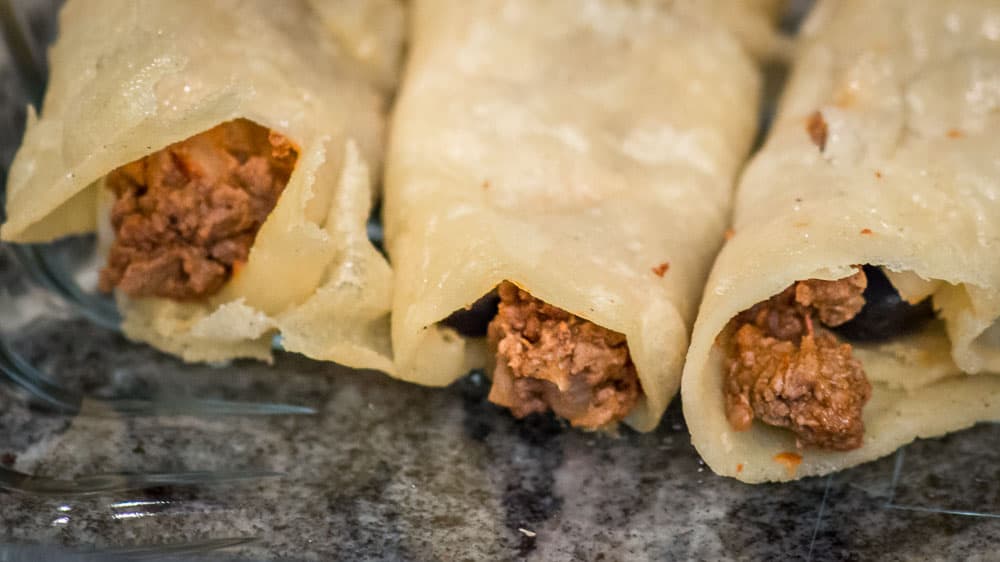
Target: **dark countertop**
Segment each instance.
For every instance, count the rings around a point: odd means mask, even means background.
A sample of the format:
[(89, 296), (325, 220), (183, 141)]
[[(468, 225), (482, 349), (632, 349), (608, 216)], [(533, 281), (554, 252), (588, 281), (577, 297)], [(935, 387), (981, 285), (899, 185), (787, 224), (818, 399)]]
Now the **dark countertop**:
[(584, 433), (566, 428), (548, 417), (516, 421), (485, 401), (485, 380), (474, 375), (444, 390), (411, 386), (375, 373), (357, 372), (282, 354), (274, 367), (241, 362), (224, 369), (191, 368), (73, 318), (30, 323), (15, 340), (17, 348), (71, 386), (100, 395), (105, 387), (155, 386), (160, 376), (181, 380), (172, 391), (222, 398), (262, 397), (315, 407), (315, 416), (239, 417), (69, 418), (31, 410), (22, 394), (7, 388), (0, 394), (0, 452), (18, 471), (52, 477), (121, 471), (268, 469), (285, 473), (282, 477), (209, 488), (168, 487), (69, 500), (0, 492), (0, 534), (6, 542), (43, 542), (80, 548), (153, 544), (213, 538), (256, 537), (259, 542), (232, 550), (239, 558), (460, 560), (501, 559), (563, 560), (760, 559), (877, 559), (989, 558), (1000, 541), (1000, 480), (997, 473), (999, 426), (989, 423), (949, 437), (915, 443), (894, 456), (833, 476), (780, 485), (751, 486), (715, 476), (701, 464), (689, 441), (676, 403), (658, 430), (647, 435), (625, 430), (617, 437)]
[[(222, 368), (184, 365), (94, 324), (75, 307), (29, 280), (10, 247), (0, 248), (0, 337), (18, 354), (67, 389), (98, 397), (169, 396), (286, 402), (316, 408), (315, 416), (126, 417), (104, 412), (93, 402), (77, 417), (52, 413), (12, 384), (0, 385), (0, 468), (61, 479), (96, 473), (260, 469), (280, 472), (280, 476), (218, 486), (172, 486), (83, 497), (40, 496), (0, 491), (0, 556), (0, 560), (54, 559), (53, 546), (78, 551), (236, 538), (256, 540), (224, 551), (232, 559), (470, 560), (861, 559), (997, 559), (1000, 542), (1000, 425), (985, 424), (945, 438), (916, 442), (891, 457), (826, 478), (815, 478), (783, 485), (751, 486), (717, 477), (701, 464), (689, 441), (678, 402), (673, 405), (658, 430), (646, 435), (623, 429), (618, 437), (573, 431), (545, 416), (518, 422), (485, 401), (486, 382), (474, 375), (444, 390), (415, 387), (375, 373), (357, 372), (280, 353), (274, 367), (242, 361)], [(31, 85), (17, 79), (9, 47), (0, 54), (0, 155), (8, 162), (18, 141)], [(52, 33), (51, 1), (10, 0), (27, 33), (28, 50), (37, 53)]]

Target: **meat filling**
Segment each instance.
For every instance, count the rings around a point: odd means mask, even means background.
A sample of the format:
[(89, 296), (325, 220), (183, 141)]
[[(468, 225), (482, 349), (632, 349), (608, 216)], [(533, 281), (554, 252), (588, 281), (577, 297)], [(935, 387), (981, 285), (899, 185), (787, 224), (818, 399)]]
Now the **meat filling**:
[(597, 429), (622, 420), (635, 405), (642, 392), (624, 335), (604, 328), (539, 300), (508, 282), (503, 282), (498, 289), (500, 299), (497, 316), (488, 325), (488, 341), (496, 356), (496, 366), (489, 398), (491, 402), (510, 409), (514, 416), (520, 417), (551, 410), (577, 427)]
[(117, 196), (110, 215), (115, 236), (106, 265), (100, 273), (99, 288), (106, 292), (117, 288), (132, 297), (160, 297), (178, 300), (190, 300), (209, 296), (221, 289), (247, 257), (256, 235), (288, 181), (299, 153), (290, 139), (244, 119), (228, 122), (121, 167), (106, 176), (106, 185)]
[(860, 312), (865, 303), (863, 295), (867, 282), (864, 272), (859, 270), (854, 276), (834, 281), (810, 280), (797, 282), (780, 294), (742, 313), (734, 319), (734, 332), (724, 387), (726, 412), (730, 424), (737, 430), (747, 430), (755, 418), (771, 425), (790, 429), (795, 433), (799, 445), (838, 450), (850, 450), (861, 446), (864, 433), (862, 410), (871, 395), (871, 387), (859, 361), (853, 357), (851, 345), (840, 341), (827, 327), (835, 327), (848, 321)]

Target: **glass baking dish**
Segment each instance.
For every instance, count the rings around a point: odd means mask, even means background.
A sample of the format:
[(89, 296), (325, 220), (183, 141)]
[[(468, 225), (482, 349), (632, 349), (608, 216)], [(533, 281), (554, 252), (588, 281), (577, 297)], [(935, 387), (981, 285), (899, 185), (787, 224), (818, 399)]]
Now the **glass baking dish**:
[[(488, 384), (478, 372), (445, 389), (428, 389), (278, 351), (274, 366), (242, 361), (216, 366), (187, 365), (120, 336), (113, 301), (97, 293), (93, 237), (77, 237), (45, 245), (3, 245), (0, 249), (0, 372), (5, 383), (0, 391), (0, 560), (89, 559), (389, 559), (423, 560), (454, 559), (751, 559), (990, 558), (1000, 544), (1000, 426), (987, 423), (945, 438), (915, 442), (891, 457), (834, 475), (781, 485), (750, 486), (712, 475), (691, 447), (677, 400), (657, 431), (643, 435), (623, 428), (616, 437), (575, 431), (546, 416), (517, 421), (485, 400)], [(45, 83), (44, 48), (54, 38), (58, 0), (0, 0), (4, 40), (0, 54), (0, 157), (6, 169), (19, 142), (27, 103), (38, 103)]]

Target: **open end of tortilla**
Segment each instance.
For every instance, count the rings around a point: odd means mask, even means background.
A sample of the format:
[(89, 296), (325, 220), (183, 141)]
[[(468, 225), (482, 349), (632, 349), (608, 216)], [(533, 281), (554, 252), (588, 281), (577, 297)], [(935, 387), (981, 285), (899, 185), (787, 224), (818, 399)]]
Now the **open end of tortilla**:
[(948, 346), (941, 323), (935, 320), (932, 298), (933, 289), (902, 274), (886, 274), (882, 268), (865, 265), (848, 277), (831, 281), (813, 279), (797, 281), (783, 292), (736, 315), (716, 341), (724, 357), (722, 361), (722, 390), (728, 422), (733, 430), (744, 431), (759, 423), (794, 434), (795, 448), (832, 451), (852, 451), (865, 445), (865, 411), (873, 394), (873, 383), (907, 391), (955, 373), (949, 361), (939, 361), (941, 369), (922, 368), (915, 374), (901, 365), (919, 363), (934, 365), (933, 358), (913, 357), (922, 353), (948, 358)]
[(235, 119), (173, 144), (114, 170), (105, 177), (103, 184), (114, 196), (110, 211), (111, 241), (107, 262), (100, 275), (99, 288), (107, 292), (116, 289), (129, 297), (159, 297), (177, 301), (197, 301), (217, 293), (235, 276), (246, 262), (257, 233), (275, 206), (295, 167), (300, 151), (298, 146), (283, 135), (246, 119)]
[(642, 388), (624, 335), (608, 329), (538, 299), (509, 281), (505, 281), (468, 308), (455, 312), (440, 323), (469, 338), (485, 338), (492, 374), (490, 401), (508, 409), (517, 418), (551, 411), (574, 426), (586, 429), (610, 429), (628, 416), (642, 396)]

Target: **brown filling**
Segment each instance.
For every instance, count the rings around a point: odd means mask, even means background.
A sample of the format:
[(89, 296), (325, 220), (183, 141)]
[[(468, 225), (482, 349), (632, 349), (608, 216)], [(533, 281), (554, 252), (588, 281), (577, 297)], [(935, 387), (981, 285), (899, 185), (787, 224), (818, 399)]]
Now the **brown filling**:
[(99, 288), (106, 292), (117, 288), (132, 297), (154, 296), (179, 300), (197, 299), (217, 292), (246, 259), (257, 233), (288, 181), (298, 156), (297, 148), (285, 137), (245, 119), (228, 122), (121, 167), (107, 175), (106, 184), (117, 197), (111, 212), (111, 222), (115, 235), (106, 266), (101, 270)]
[(496, 366), (489, 398), (491, 402), (510, 409), (514, 416), (521, 417), (550, 410), (569, 421), (573, 426), (594, 429), (618, 422), (626, 416), (637, 402), (641, 389), (624, 335), (609, 330), (539, 300), (507, 281), (498, 286), (500, 300), (497, 315), (488, 326), (488, 341), (496, 356)]
[(738, 315), (732, 322), (733, 340), (727, 364), (724, 387), (726, 411), (729, 422), (737, 430), (747, 430), (755, 418), (770, 425), (788, 428), (796, 434), (799, 445), (838, 450), (849, 450), (861, 447), (864, 431), (862, 409), (871, 396), (871, 388), (860, 362), (852, 356), (852, 347), (825, 328), (838, 326), (853, 318), (865, 304), (863, 293), (868, 281), (860, 268), (855, 275), (835, 281), (807, 280), (796, 283), (778, 295)]

